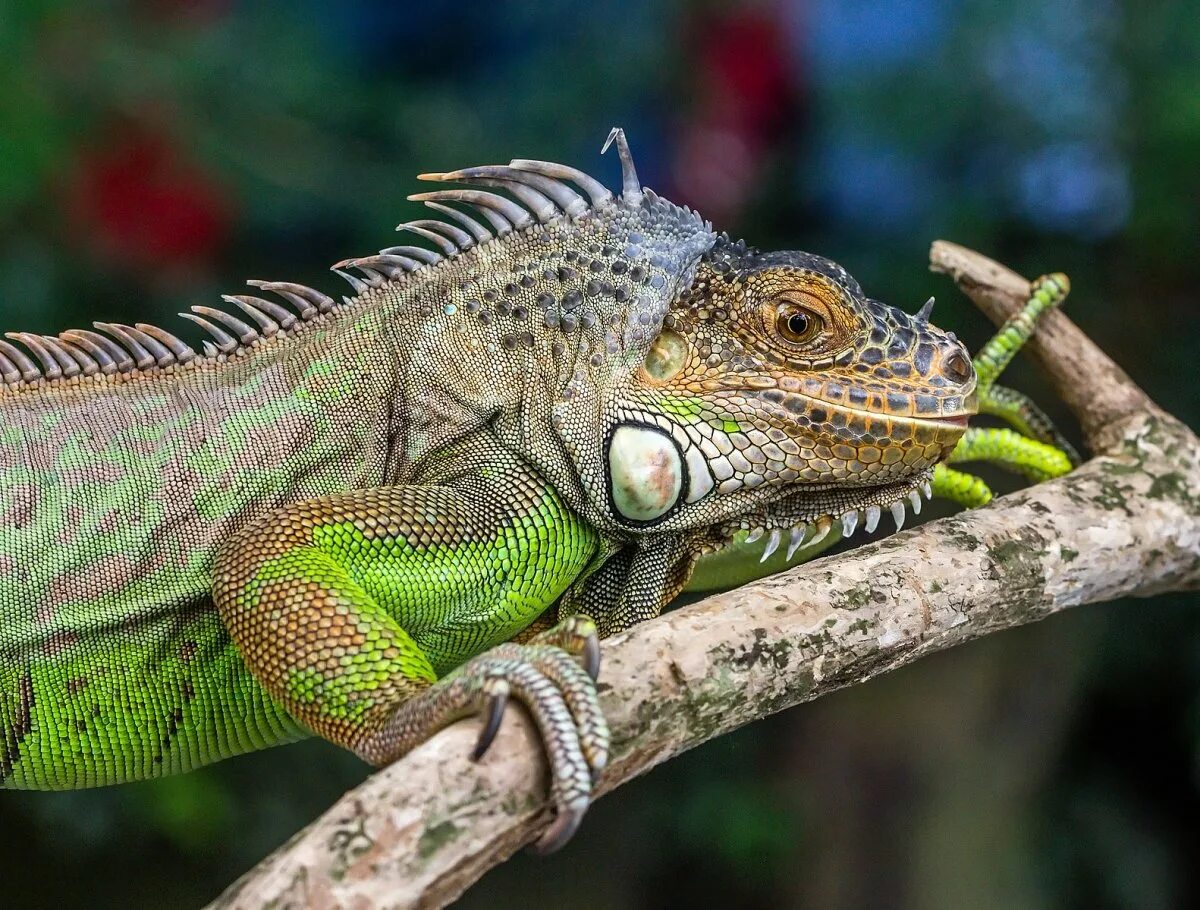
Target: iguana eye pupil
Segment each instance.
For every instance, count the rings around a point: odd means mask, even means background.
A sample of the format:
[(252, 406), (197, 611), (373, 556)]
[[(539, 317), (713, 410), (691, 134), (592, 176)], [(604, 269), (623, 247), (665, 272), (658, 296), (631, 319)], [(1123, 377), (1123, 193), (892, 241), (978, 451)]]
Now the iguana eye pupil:
[(776, 319), (778, 332), (787, 340), (793, 343), (804, 343), (810, 341), (821, 331), (823, 324), (821, 317), (804, 309), (793, 306), (789, 306), (780, 310)]

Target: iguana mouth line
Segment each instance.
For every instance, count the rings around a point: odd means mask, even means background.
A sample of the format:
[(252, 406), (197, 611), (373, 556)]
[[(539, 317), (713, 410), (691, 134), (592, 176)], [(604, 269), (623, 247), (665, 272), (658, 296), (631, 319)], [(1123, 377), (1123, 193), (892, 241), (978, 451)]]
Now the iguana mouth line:
[(936, 417), (924, 417), (918, 418), (910, 417), (892, 418), (897, 420), (906, 421), (915, 425), (947, 426), (967, 428), (971, 414), (964, 413), (949, 415), (944, 415)]
[(906, 414), (884, 410), (869, 410), (852, 407), (840, 402), (832, 401), (802, 393), (788, 393), (802, 398), (811, 403), (813, 407), (843, 414), (849, 418), (861, 421), (885, 420), (912, 428), (923, 427), (941, 432), (949, 427), (966, 429), (970, 418), (976, 414), (971, 411), (958, 411), (949, 414), (923, 415)]

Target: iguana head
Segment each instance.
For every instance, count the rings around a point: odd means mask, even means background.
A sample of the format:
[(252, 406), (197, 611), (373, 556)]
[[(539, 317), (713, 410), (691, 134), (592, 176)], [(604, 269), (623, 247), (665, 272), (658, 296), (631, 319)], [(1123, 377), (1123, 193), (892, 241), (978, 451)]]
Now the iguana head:
[(850, 534), (862, 519), (872, 529), (885, 508), (902, 521), (905, 501), (917, 504), (934, 465), (951, 452), (975, 410), (975, 376), (967, 351), (955, 337), (927, 323), (927, 309), (914, 316), (866, 297), (845, 270), (827, 259), (797, 251), (761, 253), (723, 238), (702, 259), (691, 287), (674, 301), (642, 366), (621, 391), (607, 439), (609, 508), (626, 526), (648, 530), (715, 528), (726, 538), (739, 529), (770, 533), (775, 546), (787, 530), (797, 547), (811, 526), (823, 534), (837, 521)]

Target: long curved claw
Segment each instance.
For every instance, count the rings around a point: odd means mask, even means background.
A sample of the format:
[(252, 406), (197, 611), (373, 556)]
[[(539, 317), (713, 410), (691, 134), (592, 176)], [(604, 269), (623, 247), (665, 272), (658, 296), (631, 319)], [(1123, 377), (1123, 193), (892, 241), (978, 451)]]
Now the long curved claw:
[[(471, 756), (475, 761), (483, 758), (502, 724), (507, 702), (515, 699), (528, 711), (541, 735), (550, 768), (551, 794), (557, 816), (538, 852), (558, 849), (573, 834), (589, 804), (594, 783), (607, 760), (609, 734), (592, 681), (571, 654), (555, 646), (507, 643), (476, 657), (432, 689), (429, 695), (441, 701), (440, 710), (447, 720), (473, 710), (486, 712), (486, 719)], [(420, 712), (422, 707), (412, 702), (402, 705), (397, 714)]]
[(493, 687), (494, 691), (488, 696), (487, 718), (478, 738), (476, 745), (472, 753), (472, 761), (479, 761), (487, 752), (500, 728), (508, 701), (509, 687), (503, 681), (498, 679)]
[[(563, 652), (552, 648), (511, 645), (502, 645), (490, 654), (476, 659), (503, 662), (506, 666), (503, 671), (514, 693), (530, 713), (542, 736), (551, 773), (551, 797), (555, 805), (558, 819), (551, 829), (555, 836), (548, 845), (557, 849), (577, 826), (590, 801), (595, 771), (585, 756), (583, 739), (584, 728), (571, 712), (571, 702), (592, 702), (596, 715), (600, 715), (594, 688), (588, 680), (588, 691), (568, 693), (568, 689), (559, 689), (554, 676), (564, 664), (587, 678), (573, 661)], [(535, 651), (526, 659), (513, 659), (500, 655), (509, 648)], [(602, 723), (600, 731), (591, 730), (588, 735), (594, 737), (598, 731), (603, 737), (603, 753), (607, 755), (607, 725)], [(562, 659), (557, 668), (547, 654), (555, 654)]]
[(560, 807), (555, 819), (547, 828), (541, 837), (528, 848), (532, 854), (542, 856), (549, 855), (561, 849), (574, 835), (581, 823), (587, 808), (587, 803), (585, 802), (577, 806), (567, 807)]
[(592, 678), (564, 649), (550, 645), (535, 644), (526, 646), (500, 645), (493, 653), (517, 656), (518, 648), (524, 652), (521, 656), (556, 686), (574, 721), (580, 748), (589, 767), (593, 785), (607, 764), (610, 735), (606, 720), (600, 707)]
[(598, 680), (600, 669), (601, 656), (598, 631), (594, 621), (583, 614), (573, 614), (565, 619), (556, 626), (534, 637), (530, 643), (552, 645), (566, 651), (579, 658), (592, 681)]
[(598, 635), (594, 634), (586, 641), (582, 657), (584, 669), (593, 682), (597, 681), (599, 677), (601, 658), (601, 654)]

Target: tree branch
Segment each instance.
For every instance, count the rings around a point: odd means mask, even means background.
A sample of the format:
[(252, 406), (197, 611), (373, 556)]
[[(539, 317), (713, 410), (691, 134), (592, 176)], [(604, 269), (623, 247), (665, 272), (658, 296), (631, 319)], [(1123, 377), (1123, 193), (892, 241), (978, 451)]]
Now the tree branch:
[[(991, 632), (1029, 622), (1075, 605), (1200, 587), (1200, 443), (1187, 427), (1161, 411), (1067, 319), (1054, 313), (1035, 340), (1040, 358), (1079, 418), (1098, 457), (1066, 477), (999, 499), (988, 507), (924, 525), (877, 543), (812, 563), (680, 609), (605, 641), (602, 699), (614, 736), (613, 759), (601, 785), (602, 794), (676, 754), (746, 723)], [(213, 907), (442, 906), (532, 838), (547, 821), (545, 764), (540, 745), (524, 713), (513, 710), (485, 761), (468, 762), (478, 721), (458, 723), (361, 785), (229, 889)], [(970, 250), (938, 242), (930, 254), (935, 269), (947, 272), (997, 322), (1021, 306), (1029, 285), (1024, 279)]]

